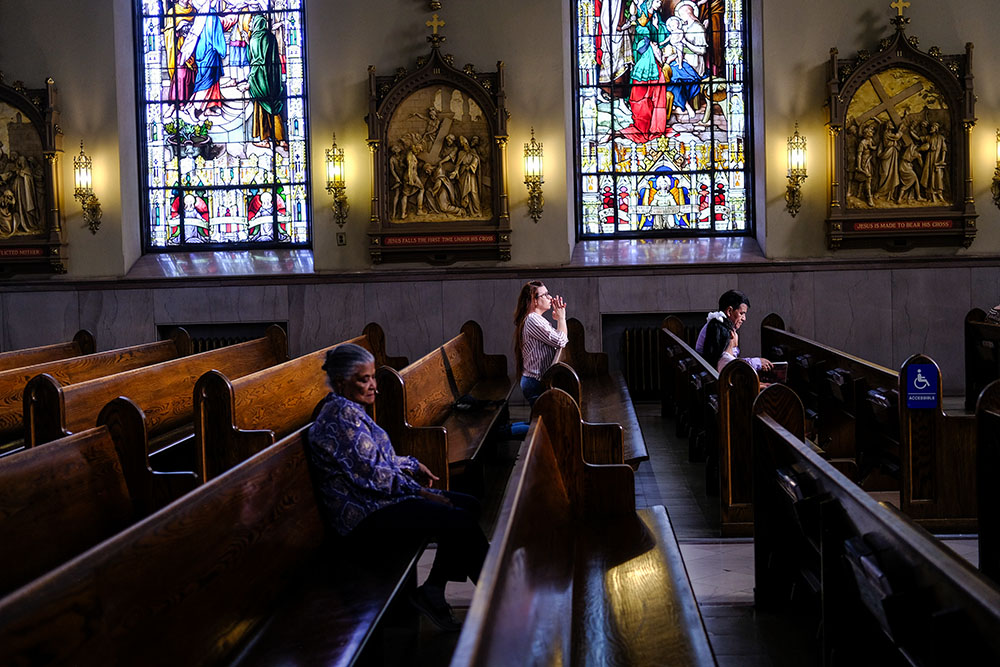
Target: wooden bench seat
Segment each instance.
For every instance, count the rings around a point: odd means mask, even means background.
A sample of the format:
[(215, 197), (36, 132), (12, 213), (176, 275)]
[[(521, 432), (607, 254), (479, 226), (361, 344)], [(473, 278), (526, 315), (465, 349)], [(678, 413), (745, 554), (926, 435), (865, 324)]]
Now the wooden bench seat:
[(116, 398), (100, 413), (97, 426), (57, 440), (45, 447), (28, 449), (0, 460), (0, 545), (0, 597), (23, 585), (116, 533), (194, 487), (195, 479), (191, 473), (154, 473), (148, 468), (144, 426), (139, 411), (121, 411), (128, 399)]
[(541, 382), (547, 387), (557, 387), (570, 394), (578, 404), (584, 419), (589, 422), (619, 424), (622, 431), (622, 448), (624, 462), (636, 469), (641, 462), (649, 459), (644, 439), (624, 376), (620, 372), (610, 373), (608, 366), (608, 355), (602, 352), (587, 352), (585, 344), (585, 333), (582, 323), (571, 317), (567, 322), (568, 344), (556, 352), (552, 365), (542, 374)]
[(403, 549), (375, 568), (370, 558), (344, 547), (328, 548), (307, 465), (305, 427), (129, 528), (0, 600), (0, 664), (98, 666), (352, 664), (369, 642), (386, 609), (410, 581), (420, 548)]
[(0, 352), (0, 371), (5, 371), (21, 367), (83, 355), (96, 353), (96, 344), (93, 334), (86, 330), (79, 330), (71, 341), (30, 348)]
[[(677, 436), (689, 438), (689, 461), (704, 461), (716, 451), (717, 401), (712, 397), (717, 396), (718, 371), (713, 367), (682, 338), (683, 327), (676, 317), (667, 317), (658, 335), (664, 394), (662, 400), (663, 409), (670, 409), (674, 414)], [(714, 473), (708, 476), (709, 488), (715, 490), (716, 484), (714, 472), (717, 468), (713, 460), (708, 463)]]
[(384, 332), (377, 323), (369, 323), (360, 336), (232, 380), (217, 370), (209, 371), (198, 380), (194, 390), (195, 448), (198, 457), (195, 470), (202, 482), (213, 478), (311, 421), (317, 405), (330, 391), (322, 368), (328, 351), (344, 343), (354, 343), (372, 352), (376, 367), (386, 365), (396, 369), (403, 368), (407, 363), (406, 357), (393, 357), (386, 354)]
[(788, 613), (798, 619), (816, 619), (824, 664), (996, 665), (1000, 657), (1000, 592), (961, 558), (894, 507), (877, 502), (823, 458), (796, 431), (802, 432), (802, 403), (784, 386), (765, 388), (754, 407), (755, 605), (763, 611)]
[[(451, 477), (463, 474), (470, 465), (476, 468), (480, 455), (492, 442), (494, 434), (508, 422), (508, 401), (514, 386), (507, 374), (507, 363), (504, 355), (484, 354), (482, 328), (472, 320), (462, 325), (461, 334), (399, 371), (383, 366), (377, 370), (378, 393), (375, 408), (377, 422), (388, 434), (397, 454), (414, 456), (440, 478), (440, 488), (451, 488)], [(488, 403), (466, 410), (456, 408), (456, 402), (465, 397)], [(476, 474), (466, 478), (469, 491), (475, 494), (479, 488)]]
[[(219, 370), (230, 378), (237, 378), (287, 360), (287, 347), (285, 333), (280, 327), (271, 326), (263, 338), (63, 387), (53, 378), (43, 374), (32, 379), (25, 388), (24, 403), (25, 440), (28, 447), (36, 446), (93, 426), (102, 407), (117, 396), (126, 396), (132, 399), (144, 413), (148, 435), (152, 438), (178, 430), (183, 431), (179, 436), (189, 437), (193, 420), (193, 389), (199, 377), (209, 370)], [(151, 453), (155, 453), (155, 446), (151, 444)], [(171, 434), (170, 443), (177, 439)], [(193, 453), (187, 457), (193, 462)]]
[(500, 519), (451, 663), (453, 667), (468, 665), (510, 666), (553, 664), (592, 665), (715, 665), (706, 631), (667, 514), (662, 506), (636, 511), (633, 471), (626, 465), (597, 466), (585, 463), (582, 453), (587, 427), (574, 400), (562, 390), (550, 389), (535, 402), (531, 424), (502, 503)]
[(23, 399), (24, 389), (31, 378), (45, 373), (64, 386), (159, 363), (192, 354), (191, 338), (185, 330), (177, 328), (168, 340), (138, 345), (105, 352), (77, 356), (55, 361), (50, 361), (0, 372), (0, 443), (8, 442), (23, 437), (22, 429)]

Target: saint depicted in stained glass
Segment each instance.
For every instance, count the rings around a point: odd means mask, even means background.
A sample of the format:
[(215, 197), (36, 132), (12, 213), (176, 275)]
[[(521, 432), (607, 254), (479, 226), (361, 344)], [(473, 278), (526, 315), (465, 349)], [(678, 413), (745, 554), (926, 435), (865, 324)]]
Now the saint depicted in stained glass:
[(580, 192), (582, 196), (582, 235), (587, 236), (613, 235), (622, 232), (693, 232), (699, 234), (741, 234), (747, 231), (746, 161), (744, 151), (746, 137), (745, 40), (743, 1), (735, 0), (577, 0), (577, 36)]
[(148, 215), (147, 243), (150, 249), (239, 244), (304, 245), (309, 242), (304, 64), (301, 0), (143, 0), (141, 9), (143, 94)]

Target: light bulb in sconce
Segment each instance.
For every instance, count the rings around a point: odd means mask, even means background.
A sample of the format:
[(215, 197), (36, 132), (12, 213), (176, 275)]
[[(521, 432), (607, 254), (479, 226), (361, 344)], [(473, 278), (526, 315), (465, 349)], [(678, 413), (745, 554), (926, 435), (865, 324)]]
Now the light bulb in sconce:
[(333, 196), (332, 207), (335, 221), (341, 228), (346, 223), (349, 207), (346, 192), (345, 166), (344, 151), (337, 146), (335, 133), (331, 148), (326, 149), (327, 182), (326, 186), (327, 192)]
[(806, 138), (799, 133), (798, 125), (796, 121), (794, 134), (788, 138), (787, 147), (787, 172), (788, 184), (785, 195), (786, 207), (792, 217), (796, 216), (800, 209), (802, 201), (801, 192), (801, 184), (807, 178), (806, 159)]
[(528, 208), (529, 214), (536, 223), (540, 218), (543, 210), (544, 200), (541, 186), (544, 181), (543, 174), (543, 144), (536, 141), (532, 126), (530, 143), (524, 143), (524, 181), (528, 191)]
[(73, 161), (74, 173), (74, 198), (80, 202), (84, 217), (90, 231), (96, 235), (101, 223), (102, 211), (100, 203), (93, 191), (92, 160), (84, 151), (84, 143), (81, 139), (79, 155), (74, 157)]

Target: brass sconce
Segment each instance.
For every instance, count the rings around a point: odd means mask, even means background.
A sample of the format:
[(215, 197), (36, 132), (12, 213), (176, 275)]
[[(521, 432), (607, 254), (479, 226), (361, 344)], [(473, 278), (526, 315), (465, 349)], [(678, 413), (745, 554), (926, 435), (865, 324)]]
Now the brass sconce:
[(800, 209), (802, 201), (801, 192), (801, 184), (807, 178), (806, 161), (806, 138), (798, 132), (798, 123), (796, 122), (794, 135), (788, 138), (787, 147), (787, 176), (789, 183), (785, 194), (786, 208), (792, 217), (796, 216)]
[(536, 142), (532, 126), (530, 143), (524, 143), (524, 181), (528, 191), (528, 206), (529, 214), (536, 224), (541, 216), (544, 204), (544, 200), (541, 186), (544, 181), (543, 174), (543, 144)]
[(94, 194), (92, 184), (92, 159), (84, 151), (83, 140), (81, 140), (81, 152), (73, 159), (75, 188), (73, 197), (80, 201), (84, 216), (84, 219), (92, 233), (96, 234), (101, 224), (102, 212), (100, 202)]
[(325, 150), (327, 171), (327, 180), (326, 189), (328, 193), (333, 195), (333, 201), (332, 208), (335, 222), (342, 227), (346, 222), (350, 206), (347, 201), (344, 165), (344, 150), (337, 147), (335, 133), (332, 147)]
[(997, 129), (996, 134), (996, 165), (993, 177), (991, 190), (994, 203), (996, 206), (1000, 207), (1000, 129)]

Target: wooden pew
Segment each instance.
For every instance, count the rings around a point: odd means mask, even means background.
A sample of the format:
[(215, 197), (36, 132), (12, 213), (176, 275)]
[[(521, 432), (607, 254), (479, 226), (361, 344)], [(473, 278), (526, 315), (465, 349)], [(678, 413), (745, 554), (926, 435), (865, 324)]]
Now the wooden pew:
[[(940, 369), (929, 356), (917, 354), (907, 359), (901, 368), (898, 378), (902, 478), (900, 508), (905, 514), (933, 532), (977, 532), (976, 486), (976, 423), (974, 414), (948, 413), (944, 410)], [(927, 364), (937, 378), (936, 407), (919, 409), (908, 407), (907, 394), (908, 369), (915, 364)]]
[(669, 387), (669, 398), (664, 398), (663, 403), (672, 402), (678, 437), (688, 436), (689, 440), (689, 461), (701, 461), (716, 451), (716, 441), (717, 403), (713, 397), (717, 395), (718, 372), (695, 351), (672, 326), (659, 330), (660, 359), (663, 366), (661, 376), (668, 379), (663, 383)]
[(817, 620), (824, 664), (898, 664), (945, 665), (996, 664), (1000, 657), (1000, 592), (967, 563), (891, 505), (877, 502), (816, 453), (815, 446), (802, 440), (802, 404), (786, 387), (776, 386), (763, 390), (754, 408), (755, 605), (763, 611), (784, 611), (802, 620), (804, 614)]
[(773, 313), (762, 320), (761, 343), (764, 356), (771, 360), (788, 362), (787, 384), (796, 391), (805, 405), (809, 426), (807, 430), (835, 467), (866, 489), (872, 491), (897, 491), (900, 487), (900, 467), (897, 372), (826, 345), (785, 330), (783, 321)]
[(150, 470), (145, 449), (145, 427), (139, 410), (121, 410), (130, 400), (117, 397), (102, 410), (96, 427), (59, 439), (42, 448), (34, 448), (0, 459), (0, 541), (0, 597), (63, 563), (193, 488), (196, 480), (191, 473), (155, 473)]
[(23, 396), (25, 386), (36, 375), (47, 374), (64, 386), (159, 363), (192, 354), (191, 338), (185, 330), (177, 328), (168, 340), (138, 345), (105, 352), (82, 355), (60, 360), (41, 363), (0, 372), (0, 443), (12, 441), (22, 437)]
[(985, 322), (986, 313), (982, 309), (974, 308), (966, 316), (964, 323), (965, 367), (965, 376), (966, 384), (965, 401), (966, 411), (973, 412), (976, 408), (976, 402), (982, 390), (991, 382), (1000, 378), (1000, 325)]
[(126, 396), (132, 399), (145, 414), (146, 426), (151, 438), (179, 429), (186, 431), (169, 441), (189, 437), (192, 420), (193, 388), (199, 377), (209, 370), (219, 370), (230, 378), (237, 378), (287, 360), (287, 346), (285, 332), (279, 326), (271, 326), (263, 338), (63, 387), (53, 378), (43, 374), (32, 379), (25, 388), (24, 399), (25, 446), (33, 447), (94, 426), (100, 408), (117, 396)]
[(658, 334), (658, 338), (661, 386), (661, 417), (667, 418), (675, 413), (675, 387), (676, 383), (674, 358), (683, 353), (683, 349), (672, 343), (670, 338), (663, 334), (668, 331), (674, 334), (677, 339), (685, 342), (685, 328), (681, 319), (676, 316), (666, 316), (660, 326), (665, 332)]
[(993, 380), (981, 393), (976, 408), (977, 434), (977, 511), (979, 534), (978, 546), (979, 550), (979, 570), (996, 584), (1000, 586), (1000, 495), (993, 486), (996, 482), (997, 471), (1000, 471), (1000, 380)]
[(0, 600), (0, 664), (98, 666), (352, 664), (371, 639), (390, 602), (405, 588), (421, 550), (419, 546), (375, 559), (345, 545), (328, 549), (307, 463), (304, 427), (278, 443), (111, 538)]
[[(568, 344), (556, 352), (552, 365), (542, 374), (541, 383), (548, 388), (556, 387), (570, 394), (577, 403), (585, 420), (589, 422), (620, 425), (624, 462), (636, 469), (641, 462), (649, 459), (645, 443), (634, 407), (624, 377), (621, 372), (609, 373), (607, 354), (602, 352), (588, 352), (585, 347), (585, 333), (582, 323), (573, 317), (567, 321)], [(586, 459), (595, 463), (611, 462)]]
[(93, 334), (86, 330), (80, 330), (75, 335), (73, 339), (68, 342), (4, 352), (0, 352), (0, 372), (12, 369), (81, 355), (92, 354), (96, 351), (96, 344)]
[(203, 375), (194, 387), (195, 448), (197, 453), (195, 472), (203, 482), (213, 478), (311, 421), (316, 406), (330, 392), (322, 366), (328, 351), (344, 343), (354, 343), (374, 353), (376, 368), (385, 365), (401, 370), (407, 363), (406, 357), (391, 357), (386, 354), (384, 332), (377, 323), (368, 323), (362, 335), (297, 358), (230, 381), (222, 372), (213, 370)]
[(585, 463), (582, 452), (587, 427), (574, 400), (562, 390), (550, 389), (535, 402), (531, 425), (502, 504), (501, 516), (451, 663), (453, 667), (472, 665), (615, 665), (636, 664), (715, 665), (714, 657), (667, 514), (662, 506), (635, 511), (633, 470), (623, 465), (596, 466)]
[[(377, 422), (388, 434), (397, 454), (414, 456), (440, 478), (440, 488), (450, 488), (450, 477), (463, 474), (470, 465), (477, 469), (477, 459), (492, 441), (494, 433), (508, 422), (507, 404), (514, 385), (508, 376), (505, 356), (484, 354), (482, 330), (478, 323), (469, 320), (462, 326), (461, 333), (440, 347), (399, 371), (383, 366), (377, 370), (378, 393), (375, 406)], [(456, 402), (467, 395), (490, 404), (470, 410), (455, 409)], [(476, 493), (478, 486), (474, 475), (467, 480), (471, 492)]]

